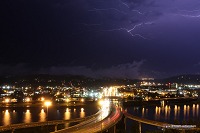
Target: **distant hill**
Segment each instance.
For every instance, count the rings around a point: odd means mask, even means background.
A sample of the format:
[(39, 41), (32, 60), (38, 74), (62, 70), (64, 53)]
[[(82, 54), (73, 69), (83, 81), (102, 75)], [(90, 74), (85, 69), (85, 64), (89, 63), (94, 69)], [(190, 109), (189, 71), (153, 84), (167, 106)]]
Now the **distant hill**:
[(185, 84), (200, 84), (200, 75), (185, 74), (185, 75), (174, 76), (169, 78), (164, 79), (160, 80), (165, 83), (169, 82), (174, 83), (178, 83), (182, 84), (180, 83)]
[(39, 74), (37, 75), (22, 75), (18, 76), (12, 75), (13, 76), (0, 77), (0, 85), (10, 84), (18, 87), (25, 86), (31, 86), (35, 87), (40, 86), (54, 86), (79, 87), (90, 86), (94, 87), (106, 85), (108, 86), (111, 85), (122, 85), (133, 84), (139, 81), (139, 80), (120, 79), (113, 79), (107, 78), (99, 79), (89, 78), (84, 76), (76, 75), (55, 75), (43, 74)]
[[(136, 80), (126, 79), (116, 79), (106, 78), (96, 79), (78, 75), (55, 75), (43, 74), (40, 74), (36, 75), (21, 75), (16, 76), (16, 75), (0, 77), (0, 86), (3, 85), (12, 85), (17, 87), (28, 86), (36, 87), (41, 86), (53, 86), (72, 87), (98, 87), (102, 86), (119, 85), (127, 85), (134, 84), (141, 81), (141, 80), (134, 79)], [(183, 75), (175, 76), (163, 79), (155, 79), (154, 82), (169, 83), (189, 84), (200, 84), (200, 75), (195, 75), (189, 74), (187, 75)]]

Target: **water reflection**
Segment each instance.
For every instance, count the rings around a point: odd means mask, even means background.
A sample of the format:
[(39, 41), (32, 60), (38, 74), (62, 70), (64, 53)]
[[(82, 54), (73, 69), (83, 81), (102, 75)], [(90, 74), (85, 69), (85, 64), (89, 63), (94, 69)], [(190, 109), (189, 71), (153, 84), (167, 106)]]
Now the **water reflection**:
[(186, 105), (184, 105), (184, 121), (186, 117)]
[(10, 114), (8, 110), (5, 110), (3, 117), (3, 124), (6, 126), (11, 124), (11, 118)]
[(155, 111), (155, 120), (159, 120), (160, 118), (161, 107), (156, 106)]
[(190, 106), (188, 104), (187, 109), (187, 115), (189, 118), (190, 114)]
[[(176, 105), (154, 106), (135, 107), (132, 107), (128, 112), (134, 115), (137, 115), (143, 118), (152, 119), (152, 120), (161, 121), (172, 123), (177, 122), (177, 121), (181, 123), (184, 121), (187, 122), (191, 120), (191, 119), (196, 122), (199, 121), (200, 117), (199, 112), (199, 104), (186, 104), (184, 105)], [(141, 109), (138, 109), (139, 108)], [(147, 111), (148, 110), (150, 111)]]
[[(31, 107), (0, 107), (0, 126), (4, 126), (12, 124), (24, 123), (39, 122), (45, 122), (47, 119), (47, 115), (46, 108), (44, 107), (33, 107), (29, 106)], [(50, 121), (55, 120), (66, 120), (83, 117), (94, 114), (99, 110), (97, 105), (96, 104), (91, 104), (80, 107), (80, 106), (69, 107), (59, 106), (61, 107), (53, 106), (53, 107), (49, 109), (49, 119)]]
[(70, 108), (66, 108), (66, 113), (65, 111), (64, 118), (65, 120), (69, 120), (71, 117), (71, 113), (69, 109)]
[(31, 115), (30, 110), (27, 110), (25, 114), (24, 121), (24, 123), (30, 123), (31, 121)]
[(163, 101), (165, 100), (161, 101), (161, 107), (164, 107), (165, 105), (165, 101)]
[(198, 118), (199, 114), (199, 104), (197, 104), (196, 111), (196, 115)]
[(45, 114), (44, 109), (42, 109), (39, 115), (40, 119), (39, 121), (42, 122), (46, 121), (46, 112)]
[(178, 118), (180, 115), (180, 106), (178, 106)]
[(163, 106), (161, 106), (161, 112), (163, 113), (165, 109), (165, 107)]
[(177, 110), (177, 105), (175, 105), (174, 110), (174, 120), (178, 119), (177, 118), (177, 114), (178, 108)]
[(192, 112), (193, 117), (195, 117), (195, 115), (196, 105), (194, 104), (193, 103)]
[(12, 115), (12, 120), (11, 121), (13, 121), (13, 120), (16, 121), (17, 119), (18, 114), (17, 113), (14, 109)]
[(148, 117), (148, 109), (145, 109), (144, 117)]
[(84, 108), (81, 108), (80, 117), (81, 118), (85, 117), (85, 115)]
[(145, 111), (144, 106), (142, 109), (142, 117), (144, 117)]
[(165, 119), (167, 119), (167, 110), (168, 108), (166, 104), (165, 108), (164, 113), (165, 111)]

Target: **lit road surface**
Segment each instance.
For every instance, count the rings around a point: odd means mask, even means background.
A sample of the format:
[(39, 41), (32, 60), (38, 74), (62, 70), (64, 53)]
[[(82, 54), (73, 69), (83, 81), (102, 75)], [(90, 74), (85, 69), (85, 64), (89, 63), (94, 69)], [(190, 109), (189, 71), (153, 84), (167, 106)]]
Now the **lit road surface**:
[[(104, 108), (103, 107), (100, 114), (96, 117), (89, 120), (83, 122), (72, 127), (69, 127), (69, 128), (57, 131), (56, 133), (86, 133), (90, 132), (91, 133), (104, 131), (108, 129), (113, 126), (121, 119), (122, 115), (120, 108), (114, 107), (109, 107), (111, 106)], [(112, 108), (111, 114), (110, 112), (110, 108)]]

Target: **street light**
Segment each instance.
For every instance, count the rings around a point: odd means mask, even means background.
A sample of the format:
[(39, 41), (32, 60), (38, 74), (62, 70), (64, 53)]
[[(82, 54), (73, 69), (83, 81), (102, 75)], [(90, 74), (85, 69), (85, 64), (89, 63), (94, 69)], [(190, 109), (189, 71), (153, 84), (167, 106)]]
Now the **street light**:
[(45, 103), (44, 103), (47, 108), (47, 122), (48, 120), (48, 107), (52, 105), (52, 102), (50, 101), (45, 101)]

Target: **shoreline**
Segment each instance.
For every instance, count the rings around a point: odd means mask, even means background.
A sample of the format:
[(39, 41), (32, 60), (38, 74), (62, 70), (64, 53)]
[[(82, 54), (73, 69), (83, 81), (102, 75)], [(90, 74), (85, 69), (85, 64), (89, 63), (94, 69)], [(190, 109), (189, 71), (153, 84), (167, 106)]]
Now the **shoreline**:
[(169, 100), (163, 99), (157, 100), (141, 101), (123, 101), (123, 105), (124, 107), (135, 106), (150, 106), (161, 105), (161, 101), (164, 101), (164, 104), (167, 105), (169, 104), (174, 105), (190, 104), (197, 104), (199, 103), (200, 105), (200, 103), (199, 99), (188, 98), (186, 99), (169, 99), (171, 100), (167, 99)]
[[(4, 104), (6, 103), (1, 103), (0, 106), (0, 108), (19, 107), (41, 107), (45, 106), (44, 103), (40, 102), (41, 103), (8, 103)], [(54, 107), (66, 107), (64, 106), (69, 107), (80, 106), (84, 106), (88, 104), (95, 104), (98, 102), (96, 101), (86, 101), (82, 102), (73, 102), (61, 103), (57, 103), (55, 102), (51, 105)]]

